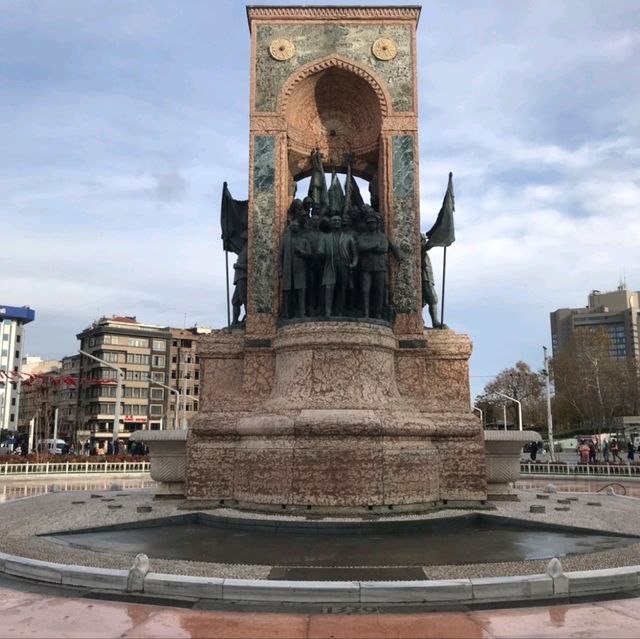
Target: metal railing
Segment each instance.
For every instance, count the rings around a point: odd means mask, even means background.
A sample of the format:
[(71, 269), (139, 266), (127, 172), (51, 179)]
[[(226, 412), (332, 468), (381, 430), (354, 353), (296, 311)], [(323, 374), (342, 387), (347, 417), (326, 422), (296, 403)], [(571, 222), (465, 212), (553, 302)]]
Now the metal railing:
[(607, 478), (611, 477), (630, 478), (640, 478), (640, 466), (627, 464), (568, 464), (546, 463), (521, 462), (521, 476), (540, 475), (548, 476), (591, 477), (600, 477)]
[(103, 462), (74, 462), (70, 461), (62, 462), (49, 461), (40, 463), (27, 463), (13, 464), (9, 463), (0, 465), (0, 479), (5, 476), (23, 476), (59, 474), (68, 475), (118, 473), (149, 473), (150, 465), (149, 461), (107, 461)]

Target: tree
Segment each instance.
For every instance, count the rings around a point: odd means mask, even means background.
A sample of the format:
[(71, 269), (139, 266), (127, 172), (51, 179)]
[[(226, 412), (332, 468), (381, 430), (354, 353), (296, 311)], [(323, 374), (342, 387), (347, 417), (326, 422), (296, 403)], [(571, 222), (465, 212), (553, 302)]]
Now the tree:
[(571, 339), (552, 360), (551, 364), (558, 408), (572, 423), (603, 432), (612, 430), (614, 418), (627, 414), (635, 414), (638, 407), (638, 377), (636, 368), (632, 360), (614, 358), (610, 334), (604, 327), (582, 327), (575, 330)]
[(497, 407), (509, 402), (508, 409), (513, 418), (513, 422), (517, 424), (517, 406), (515, 402), (510, 402), (497, 393), (502, 393), (521, 402), (523, 422), (532, 427), (541, 426), (545, 423), (546, 413), (544, 395), (545, 381), (542, 371), (534, 372), (524, 361), (518, 361), (514, 367), (502, 370), (492, 381), (485, 385), (483, 393), (476, 398), (476, 405), (483, 409), (487, 416), (486, 423), (497, 422)]

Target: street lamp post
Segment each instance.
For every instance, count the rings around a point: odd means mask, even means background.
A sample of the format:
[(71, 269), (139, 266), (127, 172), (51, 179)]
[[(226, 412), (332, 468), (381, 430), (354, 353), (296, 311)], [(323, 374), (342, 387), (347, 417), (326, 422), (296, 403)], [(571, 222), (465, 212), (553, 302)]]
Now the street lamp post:
[(479, 414), (481, 421), (484, 427), (483, 413), (482, 409), (476, 406), (472, 406), (472, 411), (477, 411)]
[(551, 408), (550, 379), (550, 373), (548, 363), (547, 347), (543, 345), (544, 361), (544, 373), (546, 380), (546, 394), (547, 416), (547, 422), (549, 446), (550, 458), (552, 462), (555, 461), (555, 457), (553, 433), (553, 424)]
[[(521, 402), (518, 400), (503, 393), (496, 391), (496, 394), (501, 396), (514, 402), (518, 404), (518, 416), (519, 430), (522, 431), (523, 429), (522, 417), (522, 413)], [(506, 430), (506, 423), (505, 428)]]
[(124, 379), (124, 371), (116, 366), (82, 350), (78, 350), (79, 353), (104, 365), (116, 371), (117, 375), (116, 398), (113, 428), (112, 441), (113, 445), (119, 439), (120, 414), (122, 390), (122, 383)]
[(168, 390), (176, 395), (176, 408), (174, 412), (174, 430), (178, 430), (178, 409), (180, 402), (180, 392), (176, 389), (174, 389), (169, 386), (155, 380), (148, 378), (149, 383), (157, 385), (164, 388)]

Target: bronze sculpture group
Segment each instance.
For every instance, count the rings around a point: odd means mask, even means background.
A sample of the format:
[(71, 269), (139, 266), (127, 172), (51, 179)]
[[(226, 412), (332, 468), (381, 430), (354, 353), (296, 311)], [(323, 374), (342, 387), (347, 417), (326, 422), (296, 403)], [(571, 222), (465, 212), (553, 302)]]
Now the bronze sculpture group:
[(283, 317), (288, 319), (318, 316), (331, 317), (359, 317), (391, 320), (393, 312), (388, 296), (389, 251), (399, 260), (403, 258), (400, 252), (382, 230), (382, 216), (368, 205), (353, 206), (343, 215), (326, 207), (295, 199), (289, 210), (288, 221), (281, 244), (280, 257), (280, 271), (283, 293)]
[[(286, 226), (280, 243), (279, 274), (283, 296), (281, 313), (282, 319), (323, 318), (369, 318), (392, 321), (395, 313), (389, 292), (390, 253), (397, 262), (403, 261), (402, 252), (385, 233), (383, 215), (363, 201), (351, 172), (351, 160), (347, 157), (347, 178), (344, 193), (334, 171), (331, 187), (327, 189), (321, 154), (316, 150), (311, 157), (312, 174), (308, 195), (302, 200), (294, 198), (288, 210)], [(247, 305), (247, 235), (245, 230), (239, 242), (242, 247), (234, 266), (233, 325), (239, 325), (241, 309)], [(437, 299), (431, 263), (427, 252), (431, 247), (425, 235), (421, 238), (422, 290), (423, 307), (427, 305), (433, 328), (445, 327), (437, 320)], [(378, 203), (377, 193), (371, 191), (371, 202)]]

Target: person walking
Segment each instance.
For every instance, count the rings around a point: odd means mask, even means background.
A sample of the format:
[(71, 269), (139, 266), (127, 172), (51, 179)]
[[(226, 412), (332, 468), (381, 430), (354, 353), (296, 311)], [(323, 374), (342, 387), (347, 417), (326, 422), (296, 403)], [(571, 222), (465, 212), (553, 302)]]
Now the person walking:
[(620, 458), (619, 451), (619, 447), (618, 443), (616, 439), (612, 439), (610, 446), (610, 450), (612, 459), (612, 462), (615, 463), (616, 457), (620, 463), (622, 463), (622, 459)]
[(628, 440), (630, 441), (627, 444), (627, 456), (629, 461), (632, 462), (634, 461), (634, 456), (635, 448), (632, 440)]
[(589, 464), (589, 458), (590, 450), (588, 445), (585, 440), (582, 440), (578, 448), (580, 455), (581, 463)]
[(610, 451), (609, 448), (609, 444), (608, 440), (605, 440), (603, 444), (602, 453), (604, 461), (608, 464), (609, 462)]

